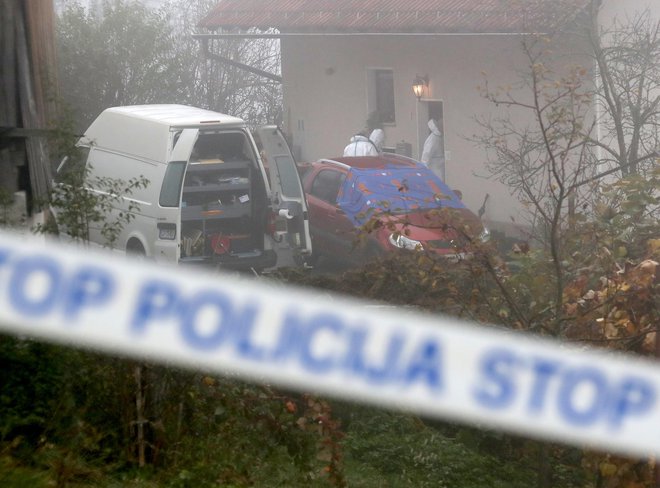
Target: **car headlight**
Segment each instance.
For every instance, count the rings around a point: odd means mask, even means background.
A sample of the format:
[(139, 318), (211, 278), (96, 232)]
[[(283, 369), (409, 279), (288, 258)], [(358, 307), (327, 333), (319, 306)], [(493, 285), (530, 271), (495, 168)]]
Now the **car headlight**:
[(488, 242), (491, 238), (491, 234), (488, 228), (484, 227), (483, 231), (480, 233), (479, 238), (481, 242)]
[(394, 246), (398, 248), (410, 250), (423, 250), (423, 246), (421, 242), (407, 237), (401, 234), (391, 234), (389, 237), (389, 242)]

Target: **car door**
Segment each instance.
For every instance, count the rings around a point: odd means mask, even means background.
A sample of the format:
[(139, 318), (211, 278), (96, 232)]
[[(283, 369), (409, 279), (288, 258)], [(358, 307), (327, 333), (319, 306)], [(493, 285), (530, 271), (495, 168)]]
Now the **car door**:
[(305, 254), (311, 254), (312, 250), (307, 203), (298, 171), (294, 158), (282, 133), (277, 126), (265, 126), (257, 128), (256, 133), (261, 144), (262, 148), (261, 158), (268, 171), (271, 189), (271, 196), (273, 209), (278, 219), (285, 221), (286, 229), (286, 240), (292, 250)]
[(344, 212), (337, 204), (339, 191), (345, 180), (346, 176), (345, 172), (336, 168), (324, 168), (311, 176), (312, 180), (308, 187), (309, 189), (310, 220), (312, 231), (314, 251), (323, 254), (336, 258), (341, 259), (350, 251), (355, 234), (354, 227)]

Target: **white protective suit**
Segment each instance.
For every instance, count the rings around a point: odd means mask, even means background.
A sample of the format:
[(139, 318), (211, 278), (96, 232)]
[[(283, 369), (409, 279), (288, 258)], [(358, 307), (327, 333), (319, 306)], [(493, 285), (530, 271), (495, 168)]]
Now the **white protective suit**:
[(421, 162), (430, 167), (443, 180), (445, 176), (445, 163), (443, 137), (435, 122), (432, 118), (428, 123), (428, 127), (431, 132), (425, 141), (423, 147)]
[(385, 134), (383, 129), (377, 128), (372, 131), (369, 138), (374, 145), (375, 145), (378, 152), (382, 152), (382, 148), (384, 144), (385, 138)]
[(345, 147), (344, 151), (343, 156), (376, 156), (379, 154), (374, 144), (366, 136), (360, 135), (354, 135), (350, 140), (350, 144)]

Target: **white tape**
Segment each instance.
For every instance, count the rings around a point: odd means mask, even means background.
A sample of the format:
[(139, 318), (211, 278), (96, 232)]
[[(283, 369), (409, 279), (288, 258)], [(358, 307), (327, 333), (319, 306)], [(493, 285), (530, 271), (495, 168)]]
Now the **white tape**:
[(472, 423), (510, 430), (518, 433), (632, 455), (660, 455), (660, 366), (647, 360), (600, 351), (579, 350), (525, 336), (472, 325), (451, 318), (379, 308), (348, 299), (322, 297), (308, 290), (274, 285), (229, 274), (208, 274), (181, 268), (129, 262), (118, 257), (0, 234), (0, 330), (134, 357), (235, 374), (256, 380)]

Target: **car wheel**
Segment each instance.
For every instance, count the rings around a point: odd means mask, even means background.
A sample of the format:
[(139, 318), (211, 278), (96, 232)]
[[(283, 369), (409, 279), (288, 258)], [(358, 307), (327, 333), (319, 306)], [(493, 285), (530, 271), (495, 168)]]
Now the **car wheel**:
[(384, 253), (380, 247), (376, 243), (372, 242), (368, 244), (365, 253), (365, 262), (368, 263), (378, 260), (382, 258)]

